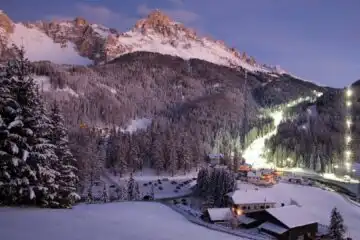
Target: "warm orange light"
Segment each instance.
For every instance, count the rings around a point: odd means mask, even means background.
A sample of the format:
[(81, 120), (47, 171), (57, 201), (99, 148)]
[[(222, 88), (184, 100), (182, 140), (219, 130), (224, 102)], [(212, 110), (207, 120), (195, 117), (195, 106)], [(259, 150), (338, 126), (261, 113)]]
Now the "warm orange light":
[(240, 209), (236, 209), (236, 214), (239, 216), (243, 214), (243, 211)]

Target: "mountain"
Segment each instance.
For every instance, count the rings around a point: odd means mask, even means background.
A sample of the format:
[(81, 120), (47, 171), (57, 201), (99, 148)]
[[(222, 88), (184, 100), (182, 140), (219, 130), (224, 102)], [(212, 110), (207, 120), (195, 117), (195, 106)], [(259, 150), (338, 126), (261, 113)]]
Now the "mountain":
[(244, 52), (241, 53), (234, 48), (228, 47), (221, 41), (213, 40), (210, 38), (198, 36), (195, 31), (185, 27), (183, 24), (175, 22), (160, 11), (156, 10), (148, 14), (147, 18), (139, 20), (131, 30), (121, 33), (114, 29), (108, 28), (98, 24), (93, 24), (80, 17), (70, 21), (40, 21), (32, 23), (14, 23), (4, 12), (0, 13), (1, 52), (5, 53), (2, 58), (6, 58), (11, 52), (10, 45), (13, 43), (19, 46), (23, 44), (31, 61), (48, 60), (56, 63), (79, 64), (97, 63), (111, 60), (125, 54), (137, 51), (143, 51), (154, 52), (176, 56), (186, 59), (196, 58), (218, 64), (234, 67), (240, 66), (250, 71), (255, 71), (285, 73), (280, 67), (272, 67), (257, 63), (255, 59)]
[[(0, 16), (1, 42), (1, 57), (4, 62), (14, 54), (10, 44), (23, 45), (29, 58), (34, 63), (33, 77), (38, 84), (47, 103), (51, 103), (55, 100), (59, 101), (69, 130), (73, 153), (78, 159), (83, 180), (93, 168), (83, 151), (105, 147), (103, 141), (83, 142), (84, 128), (97, 128), (110, 130), (106, 152), (111, 154), (104, 157), (94, 153), (94, 164), (105, 161), (106, 166), (120, 173), (149, 166), (161, 171), (188, 170), (204, 159), (204, 155), (211, 152), (223, 152), (227, 158), (226, 163), (231, 165), (230, 157), (232, 152), (241, 151), (240, 140), (245, 138), (246, 144), (274, 129), (273, 121), (268, 112), (285, 106), (291, 101), (307, 97), (317, 97), (317, 92), (326, 93), (333, 90), (294, 77), (280, 68), (261, 64), (247, 54), (228, 47), (222, 42), (199, 36), (193, 31), (174, 21), (159, 11), (153, 11), (147, 18), (139, 20), (130, 31), (123, 33), (97, 24), (89, 23), (85, 19), (78, 17), (71, 21), (61, 21), (25, 23), (14, 23), (4, 12)], [(280, 132), (275, 137), (286, 139)]]

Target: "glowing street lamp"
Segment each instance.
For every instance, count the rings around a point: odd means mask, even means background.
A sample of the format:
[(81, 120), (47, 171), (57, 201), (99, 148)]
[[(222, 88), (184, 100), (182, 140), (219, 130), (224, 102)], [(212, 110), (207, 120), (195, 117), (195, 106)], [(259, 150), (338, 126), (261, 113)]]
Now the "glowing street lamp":
[(347, 97), (353, 96), (352, 95), (352, 90), (349, 88), (346, 93)]
[(352, 123), (352, 121), (348, 119), (349, 120), (346, 120), (347, 127), (350, 128), (350, 127)]
[(345, 156), (347, 160), (348, 160), (351, 155), (351, 151), (347, 150), (346, 152), (345, 150)]
[(347, 135), (346, 138), (346, 144), (349, 144), (351, 140), (351, 136), (349, 135)]
[(352, 105), (351, 101), (346, 101), (346, 106), (349, 107)]

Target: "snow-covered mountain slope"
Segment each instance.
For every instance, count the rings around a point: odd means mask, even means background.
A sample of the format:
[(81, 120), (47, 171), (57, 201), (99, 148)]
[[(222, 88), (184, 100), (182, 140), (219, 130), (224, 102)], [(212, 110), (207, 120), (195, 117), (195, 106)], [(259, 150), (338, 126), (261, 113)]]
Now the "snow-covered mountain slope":
[(11, 47), (13, 43), (18, 46), (24, 45), (29, 59), (34, 61), (47, 60), (57, 63), (76, 64), (83, 65), (93, 62), (97, 63), (111, 60), (125, 54), (138, 51), (145, 51), (171, 55), (180, 57), (184, 59), (196, 58), (217, 64), (234, 67), (241, 67), (249, 71), (272, 72), (280, 74), (285, 73), (281, 68), (257, 63), (253, 57), (248, 56), (245, 52), (241, 53), (235, 49), (227, 46), (222, 42), (205, 37), (198, 36), (195, 31), (185, 27), (183, 24), (175, 22), (161, 12), (157, 10), (149, 14), (147, 18), (139, 20), (132, 29), (124, 33), (120, 33), (116, 30), (97, 24), (90, 24), (85, 19), (78, 17), (70, 21), (56, 21), (48, 22), (40, 21), (33, 23), (15, 23), (4, 13), (0, 13), (0, 51), (4, 53), (0, 60), (6, 58), (11, 55)]
[(24, 25), (20, 23), (16, 23), (18, 24), (14, 24), (13, 32), (10, 36), (8, 40), (8, 47), (12, 44), (19, 46), (23, 46), (26, 50), (27, 57), (33, 61), (37, 61), (46, 60), (59, 64), (63, 63), (72, 64), (91, 64), (92, 61), (90, 59), (80, 56), (76, 50), (74, 44), (70, 42), (65, 45), (65, 46), (55, 42), (47, 35), (43, 32), (36, 28), (29, 28)]

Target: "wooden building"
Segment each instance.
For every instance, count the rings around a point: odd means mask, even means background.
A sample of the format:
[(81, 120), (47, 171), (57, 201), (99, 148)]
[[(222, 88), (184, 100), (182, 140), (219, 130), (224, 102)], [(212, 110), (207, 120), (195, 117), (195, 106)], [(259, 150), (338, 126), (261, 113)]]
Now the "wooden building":
[(247, 217), (258, 220), (258, 223), (262, 223), (258, 227), (259, 230), (267, 233), (275, 237), (280, 240), (306, 240), (315, 239), (316, 235), (318, 231), (318, 223), (316, 219), (304, 209), (300, 207), (293, 205), (283, 207), (275, 208), (271, 208), (261, 211), (249, 213), (248, 212)]
[(237, 191), (227, 194), (229, 206), (233, 209), (231, 210), (238, 215), (240, 215), (251, 212), (261, 211), (265, 209), (272, 208), (274, 208), (277, 202), (273, 200), (267, 196), (261, 191), (255, 190), (249, 190), (245, 192), (243, 191)]

